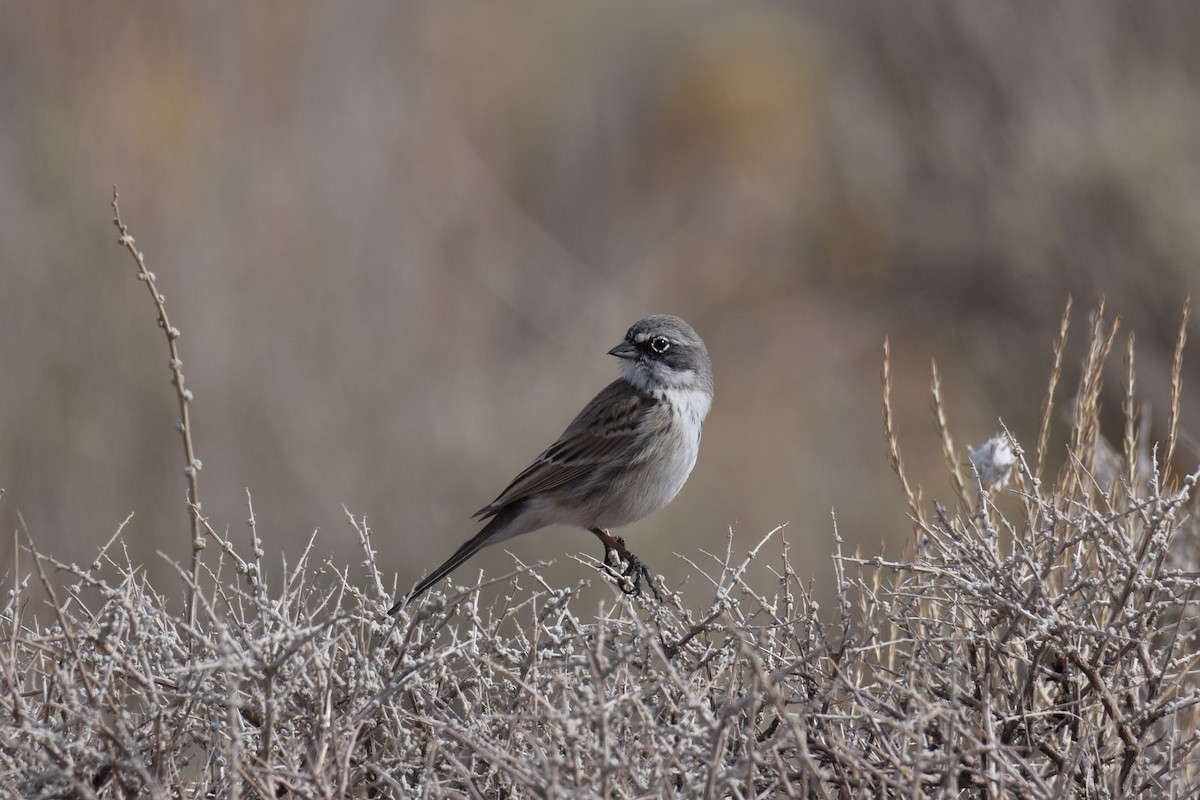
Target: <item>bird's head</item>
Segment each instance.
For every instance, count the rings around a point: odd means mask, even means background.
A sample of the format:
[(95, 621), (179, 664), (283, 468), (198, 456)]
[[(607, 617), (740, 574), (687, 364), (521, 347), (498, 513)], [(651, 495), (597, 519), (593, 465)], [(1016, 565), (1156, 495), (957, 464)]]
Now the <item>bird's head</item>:
[(650, 391), (675, 389), (682, 390), (700, 390), (711, 396), (713, 392), (713, 379), (710, 359), (704, 342), (690, 325), (680, 318), (670, 315), (653, 315), (640, 320), (630, 327), (623, 341), (608, 352), (621, 359), (625, 378), (643, 390)]

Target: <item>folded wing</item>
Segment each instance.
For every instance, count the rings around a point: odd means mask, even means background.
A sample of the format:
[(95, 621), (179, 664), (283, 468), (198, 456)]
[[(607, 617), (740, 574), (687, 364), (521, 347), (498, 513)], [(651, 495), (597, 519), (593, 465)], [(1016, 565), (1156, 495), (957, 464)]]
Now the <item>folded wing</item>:
[(556, 488), (581, 479), (603, 466), (612, 464), (615, 456), (637, 445), (639, 441), (638, 431), (659, 401), (654, 396), (643, 393), (627, 381), (619, 378), (603, 390), (581, 411), (555, 443), (546, 450), (515, 478), (509, 486), (491, 503), (474, 514), (474, 518), (488, 518), (506, 506), (535, 494)]

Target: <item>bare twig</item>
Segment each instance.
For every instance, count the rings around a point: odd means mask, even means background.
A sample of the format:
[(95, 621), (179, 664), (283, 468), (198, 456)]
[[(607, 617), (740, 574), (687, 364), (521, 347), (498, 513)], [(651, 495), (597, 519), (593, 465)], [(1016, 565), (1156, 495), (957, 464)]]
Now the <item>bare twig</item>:
[[(119, 230), (118, 244), (127, 249), (134, 258), (137, 268), (137, 277), (147, 286), (156, 309), (159, 327), (164, 331), (170, 356), (169, 363), (179, 408), (179, 416), (176, 421), (176, 429), (180, 433), (185, 457), (184, 473), (188, 483), (187, 502), (191, 524), (191, 560), (190, 572), (193, 587), (199, 579), (201, 554), (204, 546), (199, 517), (201, 505), (198, 490), (198, 474), (203, 464), (195, 454), (189, 408), (193, 398), (192, 392), (186, 388), (184, 375), (178, 349), (179, 330), (170, 324), (165, 307), (165, 298), (158, 288), (155, 274), (146, 268), (144, 253), (135, 247), (135, 241), (120, 216), (117, 190), (114, 185), (111, 205), (114, 213), (113, 225)], [(194, 590), (190, 590), (187, 606), (189, 622), (195, 622), (195, 607)]]
[(883, 390), (883, 403), (882, 407), (889, 465), (900, 481), (902, 490), (908, 503), (910, 514), (918, 528), (923, 524), (923, 512), (921, 506), (921, 491), (919, 486), (914, 489), (908, 480), (900, 450), (891, 403), (892, 378), (890, 356), (890, 341), (885, 337), (883, 360), (881, 370), (881, 378)]
[(1180, 407), (1180, 399), (1182, 391), (1183, 354), (1187, 339), (1187, 327), (1190, 316), (1190, 296), (1185, 298), (1180, 326), (1172, 363), (1170, 404), (1167, 423), (1168, 427), (1166, 451), (1162, 466), (1162, 483), (1167, 485), (1178, 438), (1178, 427)]
[(1033, 473), (1035, 482), (1040, 481), (1045, 465), (1056, 387), (1061, 377), (1063, 358), (1068, 334), (1072, 304), (1072, 299), (1068, 297), (1060, 325), (1060, 330), (1053, 347), (1053, 362), (1048, 382), (1048, 387), (1043, 401)]

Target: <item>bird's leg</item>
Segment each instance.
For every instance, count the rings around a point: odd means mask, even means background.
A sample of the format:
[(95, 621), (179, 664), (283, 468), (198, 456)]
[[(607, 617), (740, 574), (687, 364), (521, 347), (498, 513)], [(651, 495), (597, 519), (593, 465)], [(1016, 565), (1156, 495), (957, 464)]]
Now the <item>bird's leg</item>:
[[(604, 565), (615, 569), (619, 566), (621, 561), (625, 561), (627, 566), (621, 573), (622, 578), (633, 578), (628, 583), (628, 589), (625, 580), (618, 584), (624, 593), (631, 595), (640, 595), (642, 578), (644, 577), (656, 599), (661, 603), (662, 599), (644, 563), (627, 549), (623, 537), (611, 537), (607, 531), (599, 528), (594, 528), (590, 531), (597, 536), (605, 547)], [(615, 552), (615, 560), (610, 560)]]

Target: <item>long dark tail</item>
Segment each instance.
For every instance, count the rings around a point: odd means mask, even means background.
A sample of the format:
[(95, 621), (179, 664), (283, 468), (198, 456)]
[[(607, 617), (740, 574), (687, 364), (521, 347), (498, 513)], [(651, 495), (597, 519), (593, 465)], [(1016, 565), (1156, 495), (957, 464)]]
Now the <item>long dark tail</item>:
[[(484, 547), (496, 541), (495, 536), (505, 527), (513, 521), (520, 511), (519, 504), (514, 504), (501, 509), (498, 514), (489, 521), (479, 533), (465, 543), (448, 559), (424, 579), (405, 597), (398, 601), (389, 611), (389, 615), (394, 615), (403, 607), (417, 598), (435, 584), (439, 582)], [(505, 536), (500, 541), (509, 537)]]

